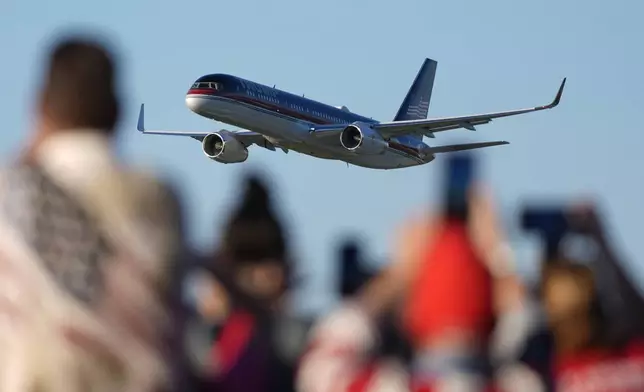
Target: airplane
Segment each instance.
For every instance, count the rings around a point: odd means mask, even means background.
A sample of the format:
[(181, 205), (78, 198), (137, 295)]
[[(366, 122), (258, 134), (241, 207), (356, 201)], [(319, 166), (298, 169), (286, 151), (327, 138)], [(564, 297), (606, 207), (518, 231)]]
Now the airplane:
[(245, 162), (249, 156), (248, 149), (252, 144), (273, 151), (279, 149), (286, 153), (290, 150), (320, 158), (343, 161), (352, 165), (375, 169), (397, 169), (425, 164), (434, 160), (436, 154), (476, 149), (508, 144), (508, 141), (497, 141), (437, 146), (430, 146), (423, 142), (423, 137), (435, 138), (435, 133), (462, 128), (474, 132), (476, 126), (489, 123), (494, 119), (554, 108), (559, 104), (566, 81), (564, 77), (553, 101), (548, 105), (516, 110), (483, 114), (440, 118), (427, 118), (437, 66), (437, 61), (426, 58), (393, 120), (389, 122), (380, 122), (352, 112), (344, 106), (336, 107), (227, 74), (211, 74), (200, 77), (192, 85), (186, 95), (186, 105), (193, 112), (201, 116), (237, 127), (242, 130), (198, 131), (146, 130), (144, 123), (144, 103), (140, 108), (137, 130), (145, 134), (187, 136), (200, 141), (205, 155), (214, 161), (227, 164)]

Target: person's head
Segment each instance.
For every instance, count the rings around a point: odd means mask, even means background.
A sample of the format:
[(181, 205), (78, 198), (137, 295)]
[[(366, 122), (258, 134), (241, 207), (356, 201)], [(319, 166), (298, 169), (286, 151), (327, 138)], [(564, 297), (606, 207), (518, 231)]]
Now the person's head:
[(589, 313), (592, 303), (594, 283), (594, 278), (591, 270), (587, 267), (582, 265), (578, 265), (568, 261), (563, 260), (550, 263), (544, 267), (542, 286), (543, 302), (550, 323), (555, 325), (580, 316), (585, 318)]
[(119, 99), (116, 92), (116, 82), (117, 72), (114, 55), (104, 43), (94, 38), (87, 38), (79, 35), (65, 37), (56, 41), (49, 52), (39, 99), (39, 132), (48, 134), (59, 131), (99, 132), (110, 135), (114, 132), (119, 116)]
[(241, 202), (228, 221), (223, 234), (223, 241), (220, 249), (225, 259), (229, 261), (237, 282), (242, 289), (253, 296), (271, 301), (277, 300), (288, 289), (290, 277), (290, 263), (286, 238), (282, 224), (277, 217), (267, 188), (257, 176), (250, 176), (246, 181), (246, 188)]
[[(595, 277), (593, 271), (587, 266), (580, 264), (568, 259), (561, 258), (545, 264), (542, 272), (541, 293), (548, 324), (555, 337), (562, 337), (558, 341), (568, 341), (565, 346), (572, 346), (569, 348), (584, 347), (593, 343), (600, 343), (603, 322), (599, 311), (595, 287)], [(572, 332), (575, 337), (575, 342), (571, 342), (570, 336)]]

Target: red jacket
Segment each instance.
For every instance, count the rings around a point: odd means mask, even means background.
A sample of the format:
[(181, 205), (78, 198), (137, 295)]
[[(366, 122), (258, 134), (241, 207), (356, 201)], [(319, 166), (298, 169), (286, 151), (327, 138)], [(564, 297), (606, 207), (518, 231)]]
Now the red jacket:
[(561, 392), (637, 392), (644, 391), (644, 341), (635, 341), (622, 350), (590, 350), (571, 356), (560, 358), (556, 361), (554, 374), (556, 382), (556, 391)]

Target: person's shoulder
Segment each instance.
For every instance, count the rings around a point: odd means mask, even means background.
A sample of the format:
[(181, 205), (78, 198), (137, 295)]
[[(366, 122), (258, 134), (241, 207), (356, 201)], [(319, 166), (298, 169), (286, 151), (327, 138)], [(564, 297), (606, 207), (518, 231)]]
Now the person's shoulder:
[(7, 164), (0, 166), (0, 186), (5, 189), (8, 189), (9, 184), (13, 185), (19, 182), (25, 182), (29, 179), (34, 177), (34, 170), (29, 166), (12, 163), (13, 164)]
[(15, 170), (11, 170), (11, 167), (7, 166), (0, 166), (0, 194), (3, 194), (12, 187), (8, 186), (12, 181), (15, 181), (16, 173), (15, 175)]
[(128, 167), (123, 173), (126, 179), (131, 186), (138, 188), (144, 191), (156, 191), (161, 192), (173, 188), (170, 181), (149, 170), (138, 168)]
[(38, 209), (41, 204), (39, 196), (41, 194), (42, 182), (42, 176), (33, 168), (27, 165), (23, 165), (16, 163), (12, 163), (0, 167), (0, 218), (1, 224), (10, 226), (13, 229), (28, 235), (33, 232), (33, 222), (38, 213)]
[(173, 182), (156, 175), (153, 173), (139, 169), (130, 169), (124, 172), (125, 189), (128, 193), (128, 198), (138, 219), (148, 222), (153, 222), (157, 229), (165, 228), (173, 232), (182, 232), (185, 224), (184, 217), (185, 213), (180, 190)]
[(134, 194), (138, 197), (140, 201), (147, 203), (178, 203), (179, 195), (179, 189), (172, 181), (161, 177), (152, 172), (138, 168), (131, 168), (124, 172), (125, 179), (128, 188), (132, 190)]
[(16, 163), (0, 167), (0, 200), (7, 201), (9, 200), (18, 201), (22, 204), (27, 202), (37, 192), (41, 182), (41, 178), (35, 170), (29, 166), (16, 164)]

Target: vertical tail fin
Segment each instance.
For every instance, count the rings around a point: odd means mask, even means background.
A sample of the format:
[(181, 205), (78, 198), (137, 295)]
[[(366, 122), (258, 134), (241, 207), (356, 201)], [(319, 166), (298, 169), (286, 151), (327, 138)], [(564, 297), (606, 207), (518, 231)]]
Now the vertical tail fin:
[(416, 120), (427, 118), (434, 82), (437, 66), (437, 62), (428, 58), (424, 62), (408, 92), (393, 121)]

